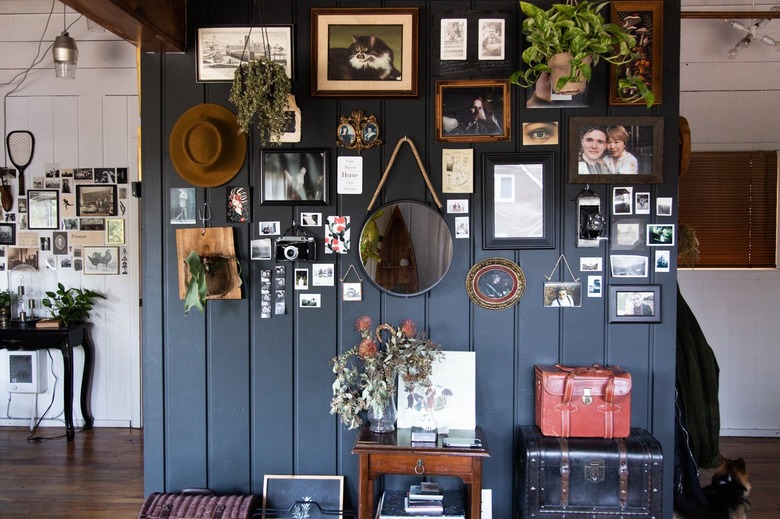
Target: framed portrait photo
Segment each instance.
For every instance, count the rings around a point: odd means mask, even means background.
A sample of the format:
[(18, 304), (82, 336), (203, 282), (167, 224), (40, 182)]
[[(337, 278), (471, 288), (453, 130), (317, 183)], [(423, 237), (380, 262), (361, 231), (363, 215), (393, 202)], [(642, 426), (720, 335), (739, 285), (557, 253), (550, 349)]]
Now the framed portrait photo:
[(468, 271), (466, 281), (466, 290), (469, 297), (476, 304), (486, 309), (493, 310), (505, 309), (512, 306), (518, 302), (524, 293), (526, 282), (522, 269), (515, 263), (504, 258), (497, 257), (482, 260), (473, 265)]
[(571, 117), (569, 121), (569, 153), (568, 178), (570, 183), (581, 184), (655, 184), (663, 182), (663, 118), (652, 116), (640, 117)]
[(483, 195), (483, 236), (485, 249), (531, 249), (554, 248), (555, 244), (555, 186), (554, 153), (505, 153), (483, 155), (482, 175), (484, 184)]
[(76, 215), (82, 217), (117, 216), (117, 187), (115, 184), (101, 185), (80, 185), (76, 184)]
[(656, 323), (661, 322), (661, 285), (609, 285), (609, 322), (639, 322)]
[[(418, 22), (419, 12), (417, 8), (313, 8), (311, 26), (311, 88), (312, 96), (410, 96), (418, 96)], [(350, 59), (354, 54), (363, 55), (378, 55), (382, 57), (379, 64), (358, 58)]]
[(511, 100), (508, 80), (448, 80), (446, 81), (436, 81), (435, 100), (436, 142), (494, 142), (511, 140)]
[(324, 205), (328, 204), (329, 170), (328, 149), (296, 149), (294, 150), (261, 150), (261, 204), (274, 205)]
[(632, 49), (636, 57), (627, 63), (620, 65), (611, 65), (610, 105), (629, 105), (639, 95), (635, 86), (621, 85), (619, 80), (629, 77), (640, 77), (647, 88), (652, 91), (655, 97), (654, 103), (659, 106), (662, 102), (662, 85), (663, 63), (662, 57), (663, 43), (663, 0), (658, 0), (614, 1), (610, 3), (611, 11), (611, 21), (626, 29), (636, 40), (636, 44)]
[(59, 228), (59, 191), (55, 190), (36, 190), (32, 189), (27, 191), (28, 211), (28, 223), (27, 228), (31, 230), (55, 230)]
[(197, 82), (232, 82), (235, 71), (241, 63), (253, 60), (257, 57), (266, 54), (275, 62), (283, 66), (288, 77), (292, 80), (294, 71), (293, 40), (293, 25), (263, 25), (248, 27), (205, 27), (197, 29)]

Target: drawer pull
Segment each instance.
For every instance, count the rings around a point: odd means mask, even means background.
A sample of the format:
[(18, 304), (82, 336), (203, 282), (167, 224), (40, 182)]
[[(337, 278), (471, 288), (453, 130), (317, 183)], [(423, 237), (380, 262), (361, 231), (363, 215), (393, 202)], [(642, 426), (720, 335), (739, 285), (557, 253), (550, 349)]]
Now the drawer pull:
[(415, 466), (414, 471), (417, 475), (422, 475), (426, 472), (425, 471), (424, 463), (422, 459), (418, 459), (418, 460)]

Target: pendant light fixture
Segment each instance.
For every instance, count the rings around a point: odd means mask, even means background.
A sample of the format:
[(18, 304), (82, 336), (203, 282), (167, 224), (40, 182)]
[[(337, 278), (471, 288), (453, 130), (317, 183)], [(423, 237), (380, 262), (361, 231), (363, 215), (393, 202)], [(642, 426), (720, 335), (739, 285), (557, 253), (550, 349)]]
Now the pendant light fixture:
[(63, 30), (60, 36), (56, 37), (52, 48), (52, 52), (56, 77), (64, 79), (75, 79), (78, 57), (78, 49), (75, 40), (70, 37), (66, 29), (65, 6), (63, 3)]

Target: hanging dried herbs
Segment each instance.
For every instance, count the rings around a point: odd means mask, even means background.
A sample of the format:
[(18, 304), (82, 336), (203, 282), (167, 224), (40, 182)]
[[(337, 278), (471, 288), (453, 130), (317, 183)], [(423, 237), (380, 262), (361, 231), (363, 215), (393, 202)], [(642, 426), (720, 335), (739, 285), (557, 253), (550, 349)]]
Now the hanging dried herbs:
[(292, 112), (287, 110), (287, 96), (291, 88), (291, 83), (286, 74), (284, 67), (264, 55), (254, 60), (243, 64), (236, 69), (229, 99), (236, 107), (238, 111), (237, 120), (241, 133), (248, 133), (253, 121), (256, 120), (257, 127), (260, 131), (260, 141), (263, 146), (271, 142), (278, 145), (280, 137), (290, 125)]

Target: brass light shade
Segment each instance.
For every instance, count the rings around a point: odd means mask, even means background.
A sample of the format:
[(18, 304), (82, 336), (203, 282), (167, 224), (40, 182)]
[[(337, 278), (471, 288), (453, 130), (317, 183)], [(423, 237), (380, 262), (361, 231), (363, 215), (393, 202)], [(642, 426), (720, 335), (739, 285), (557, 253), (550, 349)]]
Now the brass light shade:
[(75, 79), (78, 57), (78, 49), (75, 40), (69, 36), (68, 31), (63, 31), (60, 36), (56, 37), (52, 49), (56, 77), (64, 79)]

